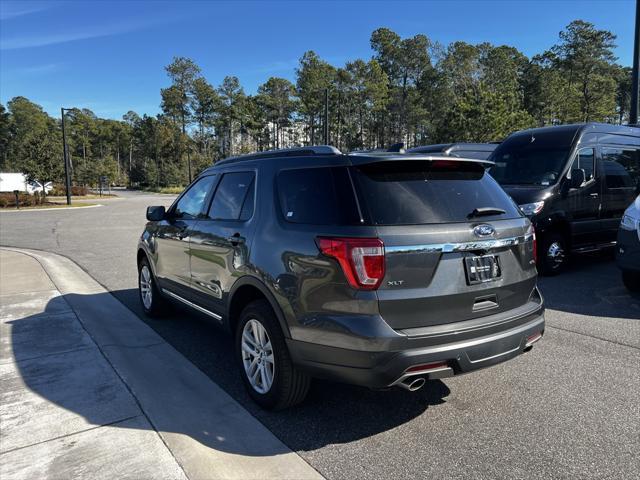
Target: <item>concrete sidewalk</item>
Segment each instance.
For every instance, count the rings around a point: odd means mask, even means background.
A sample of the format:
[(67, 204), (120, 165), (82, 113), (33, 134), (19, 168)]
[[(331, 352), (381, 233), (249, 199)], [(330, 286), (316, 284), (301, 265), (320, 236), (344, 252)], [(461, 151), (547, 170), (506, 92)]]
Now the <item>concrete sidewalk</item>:
[(255, 479), (287, 478), (292, 479), (321, 478), (317, 472), (276, 438), (250, 414), (69, 259), (50, 253), (0, 248), (0, 466), (1, 480), (42, 478), (61, 479), (80, 478)]

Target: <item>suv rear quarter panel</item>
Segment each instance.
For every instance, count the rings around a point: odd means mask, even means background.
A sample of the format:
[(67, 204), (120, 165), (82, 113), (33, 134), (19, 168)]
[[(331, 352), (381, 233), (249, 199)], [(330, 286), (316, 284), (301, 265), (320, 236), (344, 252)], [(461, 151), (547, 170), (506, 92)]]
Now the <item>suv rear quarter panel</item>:
[[(318, 236), (365, 236), (375, 237), (377, 233), (375, 227), (357, 226), (341, 226), (297, 224), (286, 221), (281, 211), (276, 186), (276, 176), (279, 171), (289, 168), (309, 168), (308, 164), (292, 158), (263, 163), (260, 168), (258, 188), (258, 211), (260, 218), (250, 255), (253, 275), (265, 285), (276, 301), (286, 321), (291, 337), (298, 340), (328, 344), (347, 344), (340, 340), (350, 338), (350, 347), (354, 348), (353, 337), (360, 337), (365, 345), (369, 339), (380, 337), (380, 322), (371, 318), (379, 316), (376, 292), (355, 290), (350, 288), (338, 263), (334, 260), (321, 255), (315, 241)], [(320, 163), (315, 157), (313, 167), (349, 165), (343, 157), (330, 157)], [(385, 330), (384, 334), (394, 333)]]

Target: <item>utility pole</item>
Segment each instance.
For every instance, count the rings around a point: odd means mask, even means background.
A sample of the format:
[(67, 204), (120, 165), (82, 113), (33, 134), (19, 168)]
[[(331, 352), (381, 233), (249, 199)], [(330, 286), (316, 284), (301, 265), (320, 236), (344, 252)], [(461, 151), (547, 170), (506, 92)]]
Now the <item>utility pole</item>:
[(329, 91), (328, 87), (325, 91), (324, 114), (324, 144), (329, 146)]
[(639, 81), (640, 55), (640, 0), (636, 0), (635, 32), (634, 41), (634, 54), (632, 76), (632, 85), (631, 100), (629, 120), (629, 124), (638, 124), (638, 103)]
[(65, 110), (71, 110), (69, 109), (61, 108), (62, 129), (63, 143), (63, 154), (65, 175), (66, 199), (67, 205), (71, 205), (71, 183), (69, 162), (67, 144), (66, 140), (65, 121)]

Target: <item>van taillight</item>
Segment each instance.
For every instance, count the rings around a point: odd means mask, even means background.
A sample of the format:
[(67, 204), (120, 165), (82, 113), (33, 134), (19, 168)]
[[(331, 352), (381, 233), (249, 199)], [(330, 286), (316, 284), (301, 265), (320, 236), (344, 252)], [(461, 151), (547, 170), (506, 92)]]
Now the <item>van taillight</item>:
[(367, 238), (319, 237), (316, 240), (318, 247), (323, 254), (336, 259), (339, 263), (350, 285), (355, 289), (374, 290), (380, 286), (385, 274), (384, 244), (379, 238)]

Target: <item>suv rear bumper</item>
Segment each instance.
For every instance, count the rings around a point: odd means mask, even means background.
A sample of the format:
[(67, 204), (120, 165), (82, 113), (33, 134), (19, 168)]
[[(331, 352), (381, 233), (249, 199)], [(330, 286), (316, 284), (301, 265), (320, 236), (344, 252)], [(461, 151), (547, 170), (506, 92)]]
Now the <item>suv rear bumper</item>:
[[(352, 350), (293, 340), (287, 340), (292, 359), (297, 366), (313, 376), (373, 388), (383, 388), (396, 385), (409, 376), (431, 379), (447, 377), (467, 373), (504, 362), (529, 350), (534, 342), (540, 339), (545, 332), (544, 307), (540, 304), (537, 308), (517, 317), (511, 317), (510, 321), (504, 323), (499, 331), (478, 327), (476, 331), (477, 335), (470, 335), (468, 331), (459, 336), (454, 331), (455, 324), (449, 324), (449, 333), (445, 335), (436, 333), (416, 336), (405, 336), (403, 349), (391, 351), (372, 351)], [(446, 362), (445, 366), (425, 372), (407, 372), (407, 369), (415, 366), (442, 362)], [(394, 347), (399, 346), (394, 341)]]

